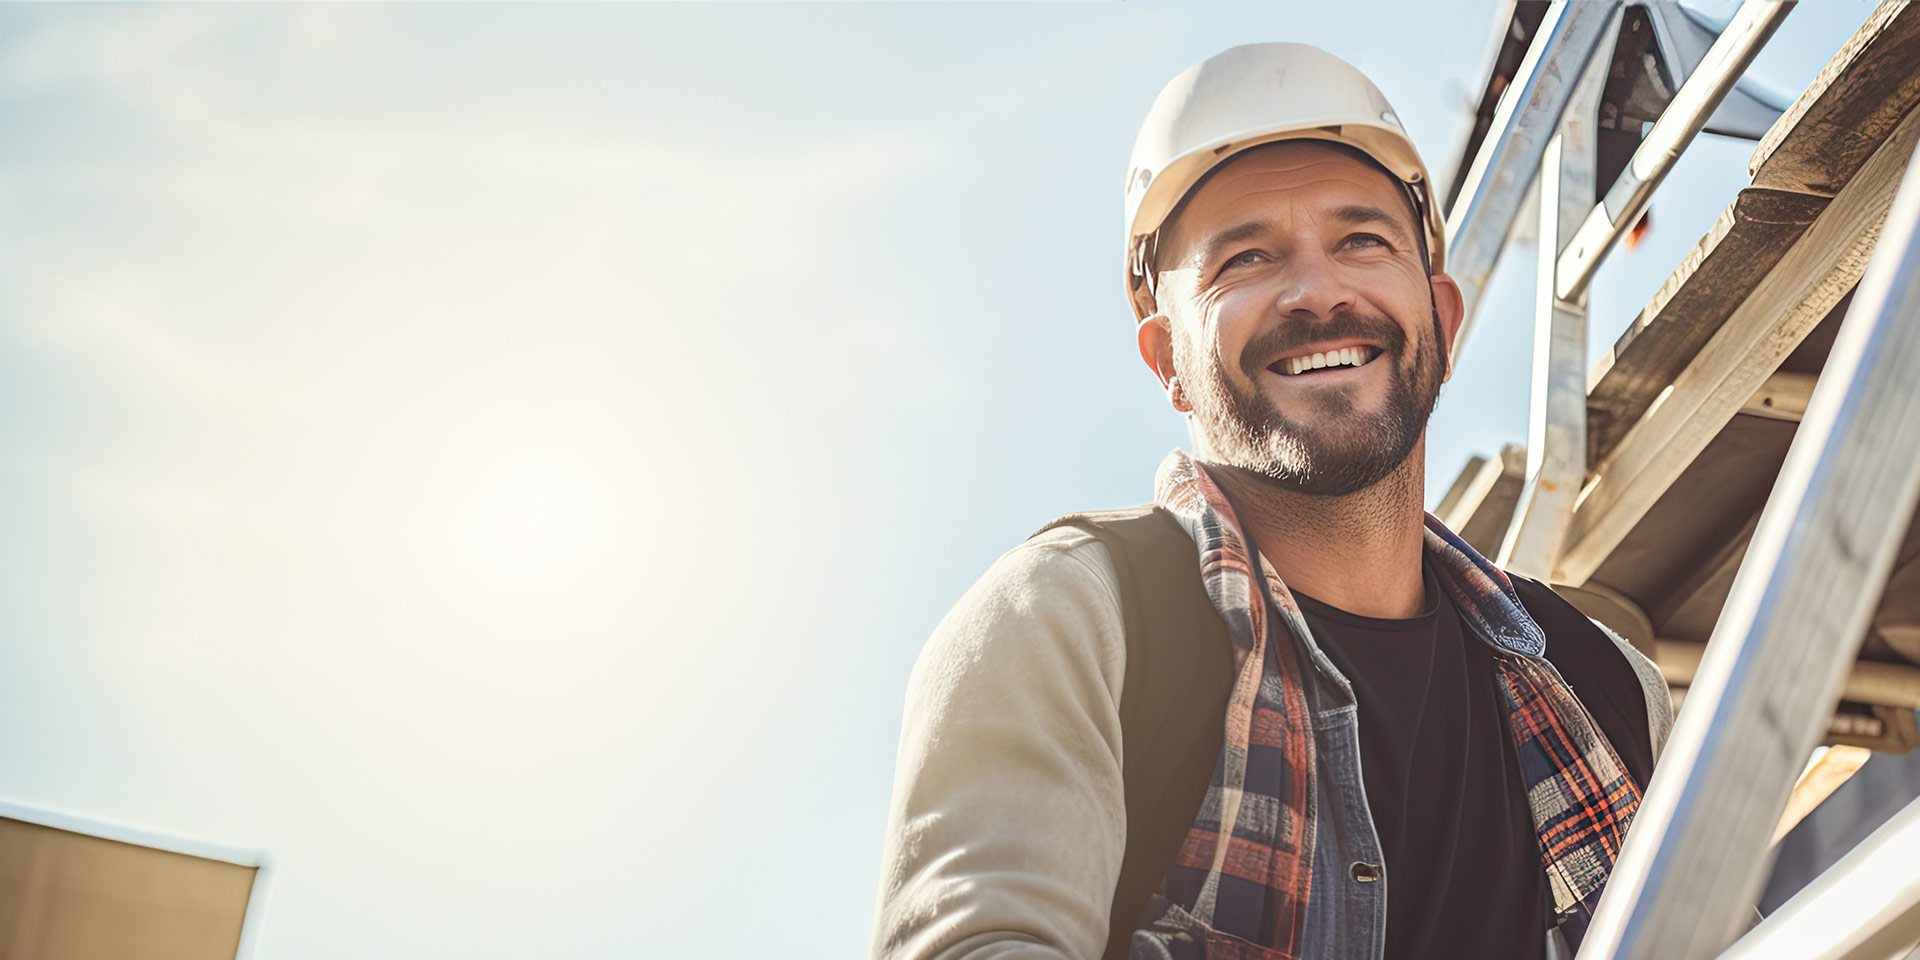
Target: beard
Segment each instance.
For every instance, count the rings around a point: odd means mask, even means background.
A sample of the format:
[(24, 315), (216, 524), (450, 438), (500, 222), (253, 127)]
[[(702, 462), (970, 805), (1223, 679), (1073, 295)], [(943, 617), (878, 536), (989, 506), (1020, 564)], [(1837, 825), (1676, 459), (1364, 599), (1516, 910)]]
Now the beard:
[[(1400, 325), (1385, 317), (1342, 312), (1321, 323), (1291, 322), (1266, 330), (1243, 348), (1236, 381), (1217, 351), (1196, 355), (1190, 337), (1174, 336), (1174, 369), (1188, 385), (1191, 408), (1214, 460), (1261, 476), (1283, 488), (1314, 496), (1344, 496), (1372, 486), (1402, 466), (1422, 437), (1444, 377), (1443, 339), (1436, 309), (1430, 334), (1410, 340)], [(1267, 364), (1314, 342), (1347, 337), (1364, 339), (1380, 345), (1383, 351), (1372, 363), (1386, 363), (1390, 380), (1386, 398), (1378, 411), (1361, 411), (1356, 407), (1353, 386), (1316, 388), (1291, 414), (1282, 412), (1259, 386)]]

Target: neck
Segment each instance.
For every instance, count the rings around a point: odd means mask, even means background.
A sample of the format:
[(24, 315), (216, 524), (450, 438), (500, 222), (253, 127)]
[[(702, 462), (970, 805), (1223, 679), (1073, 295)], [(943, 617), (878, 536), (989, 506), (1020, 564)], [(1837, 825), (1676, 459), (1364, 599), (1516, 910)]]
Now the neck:
[(1356, 615), (1393, 619), (1417, 616), (1423, 608), (1424, 588), (1421, 566), (1424, 540), (1423, 528), (1424, 440), (1394, 472), (1368, 488), (1340, 497), (1307, 495), (1284, 487), (1266, 477), (1220, 463), (1207, 463), (1209, 472), (1230, 498), (1239, 522), (1288, 586), (1333, 607)]

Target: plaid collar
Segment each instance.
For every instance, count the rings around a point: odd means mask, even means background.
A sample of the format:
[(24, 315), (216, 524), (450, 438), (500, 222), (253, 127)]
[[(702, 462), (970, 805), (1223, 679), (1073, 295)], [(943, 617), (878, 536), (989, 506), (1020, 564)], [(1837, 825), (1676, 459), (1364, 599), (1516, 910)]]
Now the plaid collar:
[[(1227, 498), (1204, 468), (1177, 449), (1164, 460), (1156, 479), (1156, 500), (1182, 524), (1197, 547), (1203, 584), (1233, 638), (1237, 668), (1228, 703), (1221, 756), (1202, 806), (1137, 934), (1176, 956), (1201, 956), (1222, 935), (1256, 943), (1281, 960), (1298, 957), (1313, 880), (1315, 754), (1312, 722), (1302, 679), (1302, 648), (1313, 650), (1310, 630), (1292, 595), (1264, 557), (1252, 554)], [(1430, 515), (1425, 519), (1425, 550), (1471, 631), (1496, 646), (1496, 669), (1536, 828), (1556, 922), (1576, 949), (1640, 796), (1612, 748), (1545, 656), (1546, 638), (1504, 573)], [(1270, 613), (1288, 629), (1275, 631)]]

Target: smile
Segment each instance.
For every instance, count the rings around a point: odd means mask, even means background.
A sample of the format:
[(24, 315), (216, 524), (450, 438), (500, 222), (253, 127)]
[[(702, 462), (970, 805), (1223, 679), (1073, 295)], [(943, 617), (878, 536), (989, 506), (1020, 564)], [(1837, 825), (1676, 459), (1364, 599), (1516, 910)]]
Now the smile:
[(1360, 367), (1369, 363), (1380, 355), (1382, 349), (1369, 345), (1360, 345), (1328, 351), (1311, 353), (1283, 358), (1269, 365), (1268, 370), (1286, 376), (1296, 376), (1327, 368)]

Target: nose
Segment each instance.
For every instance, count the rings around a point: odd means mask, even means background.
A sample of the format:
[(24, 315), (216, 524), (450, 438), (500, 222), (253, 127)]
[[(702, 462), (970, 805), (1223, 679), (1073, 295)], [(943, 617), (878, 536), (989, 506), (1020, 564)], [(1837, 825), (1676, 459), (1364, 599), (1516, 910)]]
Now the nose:
[(1288, 263), (1282, 286), (1276, 297), (1275, 308), (1279, 315), (1287, 320), (1310, 321), (1322, 320), (1341, 312), (1353, 310), (1357, 305), (1357, 293), (1345, 273), (1327, 256), (1320, 254), (1298, 257)]

